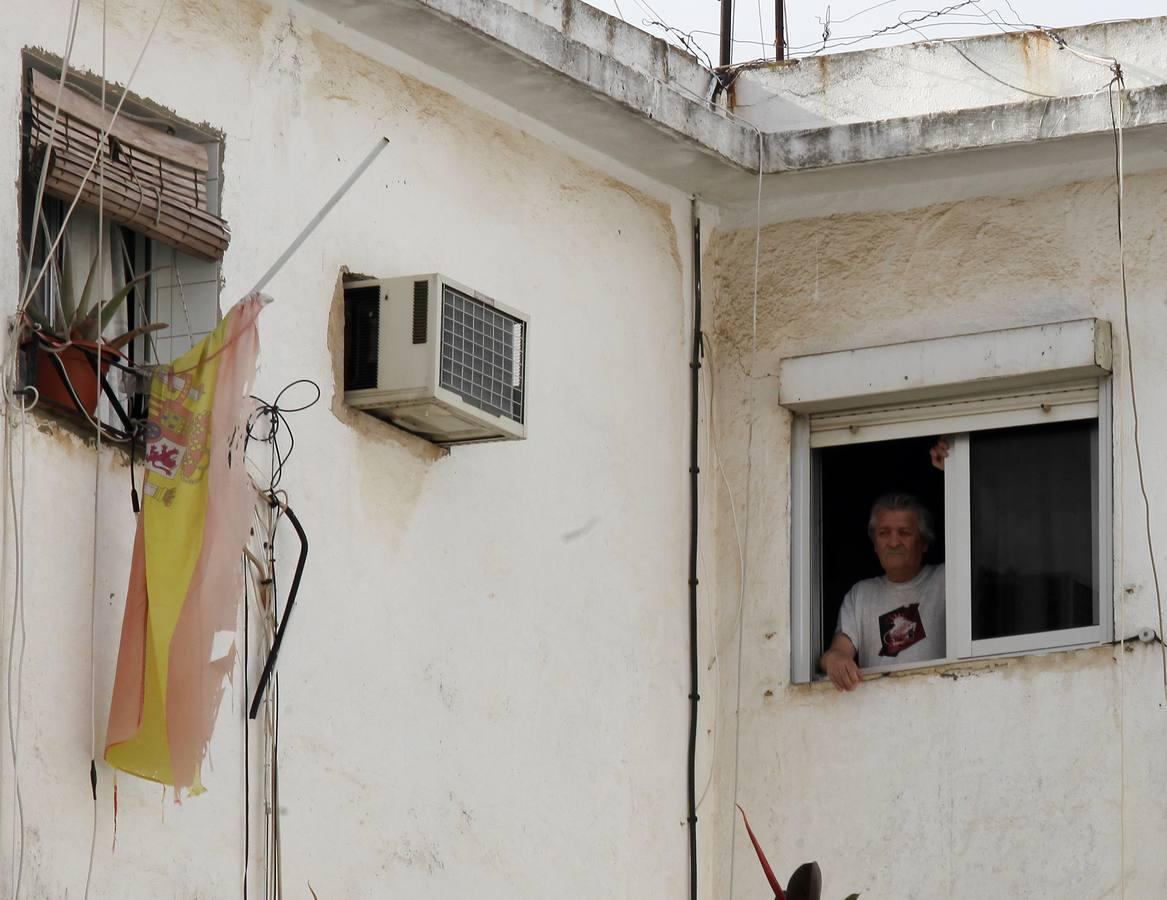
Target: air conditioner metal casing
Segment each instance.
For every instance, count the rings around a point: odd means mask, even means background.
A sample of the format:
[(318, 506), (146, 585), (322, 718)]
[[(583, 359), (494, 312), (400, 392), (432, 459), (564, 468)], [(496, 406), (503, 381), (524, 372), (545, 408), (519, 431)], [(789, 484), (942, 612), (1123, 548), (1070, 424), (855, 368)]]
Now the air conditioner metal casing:
[[(438, 273), (420, 275), (346, 282), (344, 286), (346, 310), (345, 352), (361, 352), (366, 358), (355, 366), (345, 361), (345, 403), (441, 445), (526, 439), (526, 359), (528, 316)], [(378, 292), (375, 315), (370, 310), (373, 288)], [(481, 335), (483, 330), (502, 336), (502, 341)], [(359, 304), (363, 315), (351, 315)], [(474, 326), (467, 324), (473, 314)]]

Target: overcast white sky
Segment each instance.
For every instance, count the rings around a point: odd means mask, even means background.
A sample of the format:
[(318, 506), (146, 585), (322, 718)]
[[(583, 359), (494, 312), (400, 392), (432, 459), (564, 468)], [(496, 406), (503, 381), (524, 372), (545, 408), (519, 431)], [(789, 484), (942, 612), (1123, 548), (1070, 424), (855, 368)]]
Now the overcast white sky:
[[(1167, 0), (972, 0), (963, 3), (956, 0), (823, 0), (785, 0), (790, 56), (803, 56), (824, 50), (824, 31), (830, 26), (824, 52), (843, 52), (876, 46), (992, 32), (1023, 22), (1055, 27), (1107, 20), (1167, 15)], [(593, 5), (663, 38), (667, 30), (651, 22), (661, 22), (693, 37), (716, 64), (720, 15), (720, 0), (586, 0)], [(775, 0), (734, 0), (734, 62), (773, 56)], [(907, 27), (899, 22), (920, 19), (932, 12), (947, 10), (946, 14), (930, 16)], [(885, 28), (884, 34), (871, 38), (872, 34)]]

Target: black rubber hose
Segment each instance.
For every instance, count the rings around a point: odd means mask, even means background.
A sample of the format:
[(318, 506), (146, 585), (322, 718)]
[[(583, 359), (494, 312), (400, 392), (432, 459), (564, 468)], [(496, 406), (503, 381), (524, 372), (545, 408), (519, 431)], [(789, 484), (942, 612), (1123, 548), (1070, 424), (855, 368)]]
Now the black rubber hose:
[(691, 387), (691, 416), (690, 427), (691, 451), (689, 472), (690, 476), (690, 539), (688, 575), (689, 596), (690, 676), (690, 725), (688, 743), (688, 768), (687, 775), (690, 872), (690, 900), (697, 900), (697, 879), (696, 742), (698, 722), (699, 682), (697, 616), (698, 585), (699, 445), (700, 376), (702, 349), (701, 320), (701, 232), (696, 200), (692, 202), (694, 287), (692, 359), (690, 363)]
[[(270, 652), (265, 663), (249, 712), (249, 719), (256, 719), (262, 698), (272, 674), (298, 591), (308, 552), (308, 541), (302, 526), (290, 507), (284, 505), (283, 510), (295, 530), (300, 541), (301, 547), (287, 602)], [(270, 502), (276, 504), (275, 498), (270, 498)]]

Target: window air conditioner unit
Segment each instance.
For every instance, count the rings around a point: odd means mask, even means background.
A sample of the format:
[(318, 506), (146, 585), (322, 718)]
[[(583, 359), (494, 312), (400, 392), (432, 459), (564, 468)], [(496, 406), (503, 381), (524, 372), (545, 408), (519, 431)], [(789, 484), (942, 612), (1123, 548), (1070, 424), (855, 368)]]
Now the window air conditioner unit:
[(441, 445), (526, 438), (525, 364), (527, 317), (439, 274), (352, 282), (344, 285), (345, 319), (344, 387), (346, 403)]

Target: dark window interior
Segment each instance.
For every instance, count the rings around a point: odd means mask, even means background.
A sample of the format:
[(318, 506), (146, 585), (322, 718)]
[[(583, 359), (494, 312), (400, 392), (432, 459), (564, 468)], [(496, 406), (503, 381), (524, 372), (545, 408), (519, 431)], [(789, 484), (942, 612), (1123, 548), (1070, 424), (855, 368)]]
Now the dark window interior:
[(883, 574), (867, 533), (869, 510), (876, 497), (889, 492), (903, 492), (915, 494), (932, 513), (938, 540), (929, 548), (925, 563), (936, 564), (944, 561), (944, 498), (943, 473), (932, 466), (929, 452), (937, 438), (923, 437), (823, 448), (815, 451), (819, 476), (821, 521), (822, 649), (826, 649), (834, 635), (840, 606), (846, 593), (855, 582)]

